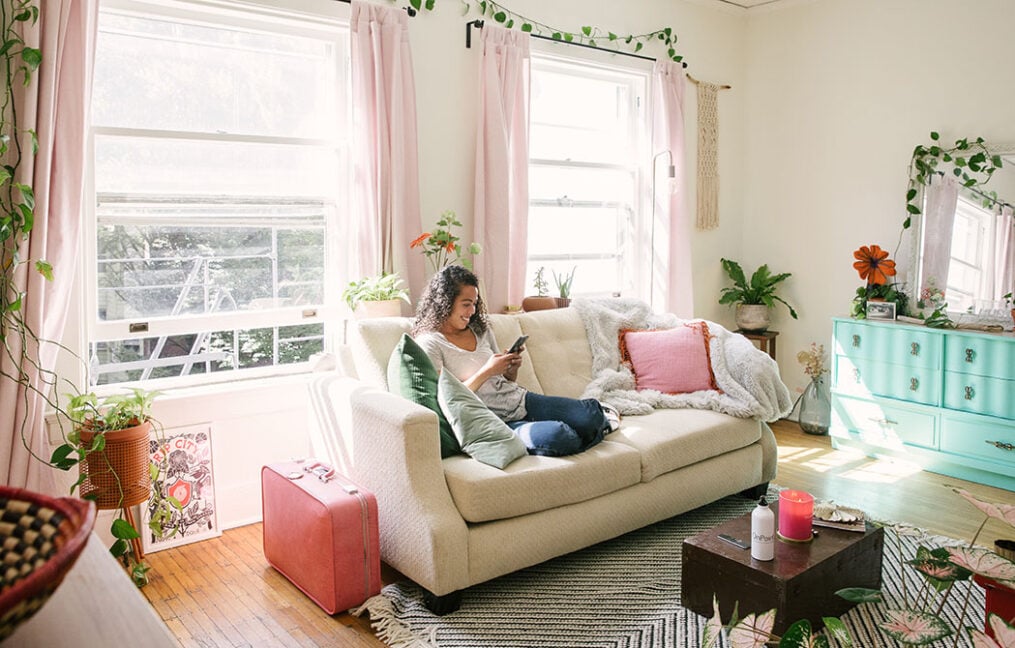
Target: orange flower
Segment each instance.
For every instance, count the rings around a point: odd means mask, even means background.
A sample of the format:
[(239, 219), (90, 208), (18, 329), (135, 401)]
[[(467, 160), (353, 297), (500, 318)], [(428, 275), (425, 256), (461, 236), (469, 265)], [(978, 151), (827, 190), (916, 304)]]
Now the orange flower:
[(895, 262), (887, 259), (889, 253), (883, 250), (877, 245), (862, 246), (853, 253), (856, 260), (852, 266), (858, 271), (860, 278), (866, 280), (869, 285), (882, 285), (887, 282), (887, 278), (896, 274)]
[(455, 245), (453, 241), (449, 241), (446, 246), (446, 251), (449, 253), (455, 252)]
[(425, 232), (415, 239), (410, 243), (410, 248), (415, 248), (423, 244), (431, 235), (429, 232)]

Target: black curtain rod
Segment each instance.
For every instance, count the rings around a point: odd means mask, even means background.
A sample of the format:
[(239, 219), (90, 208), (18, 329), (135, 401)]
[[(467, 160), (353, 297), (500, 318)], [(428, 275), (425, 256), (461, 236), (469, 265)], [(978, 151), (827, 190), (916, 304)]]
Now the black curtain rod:
[[(407, 12), (408, 16), (412, 17), (416, 17), (417, 11), (413, 7), (408, 6), (402, 8)], [(338, 2), (342, 2), (347, 4), (351, 4), (351, 0), (334, 0)]]
[[(611, 53), (654, 62), (655, 58), (628, 52), (621, 50), (602, 48), (575, 41), (568, 41), (528, 32), (531, 37), (565, 45), (582, 47), (602, 52)], [(466, 47), (471, 49), (471, 31), (473, 27), (482, 28), (484, 24), (483, 19), (477, 19), (466, 23)], [(681, 62), (681, 65), (686, 68), (687, 62)]]

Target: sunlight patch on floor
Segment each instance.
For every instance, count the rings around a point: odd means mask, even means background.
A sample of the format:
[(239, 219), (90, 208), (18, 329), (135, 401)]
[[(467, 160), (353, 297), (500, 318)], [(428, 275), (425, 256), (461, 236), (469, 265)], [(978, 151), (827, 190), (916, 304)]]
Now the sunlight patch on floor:
[(866, 483), (894, 483), (922, 471), (921, 466), (915, 463), (898, 460), (872, 459), (866, 463), (855, 468), (843, 472), (840, 477)]

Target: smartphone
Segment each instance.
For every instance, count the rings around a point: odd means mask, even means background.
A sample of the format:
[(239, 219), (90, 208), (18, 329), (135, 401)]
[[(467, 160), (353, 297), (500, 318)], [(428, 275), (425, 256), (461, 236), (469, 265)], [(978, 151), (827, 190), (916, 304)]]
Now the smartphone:
[(517, 339), (509, 349), (506, 353), (518, 353), (524, 345), (527, 340), (529, 336), (523, 335)]

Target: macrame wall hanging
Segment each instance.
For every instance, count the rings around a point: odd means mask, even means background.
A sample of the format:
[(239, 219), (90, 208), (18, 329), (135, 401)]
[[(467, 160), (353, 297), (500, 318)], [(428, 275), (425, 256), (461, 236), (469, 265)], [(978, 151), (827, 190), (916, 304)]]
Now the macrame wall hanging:
[(718, 201), (719, 197), (718, 144), (719, 123), (718, 118), (718, 94), (720, 90), (729, 89), (730, 85), (720, 85), (697, 80), (688, 75), (688, 79), (697, 85), (698, 125), (697, 170), (697, 197), (696, 226), (698, 230), (709, 230), (717, 228), (719, 224)]

